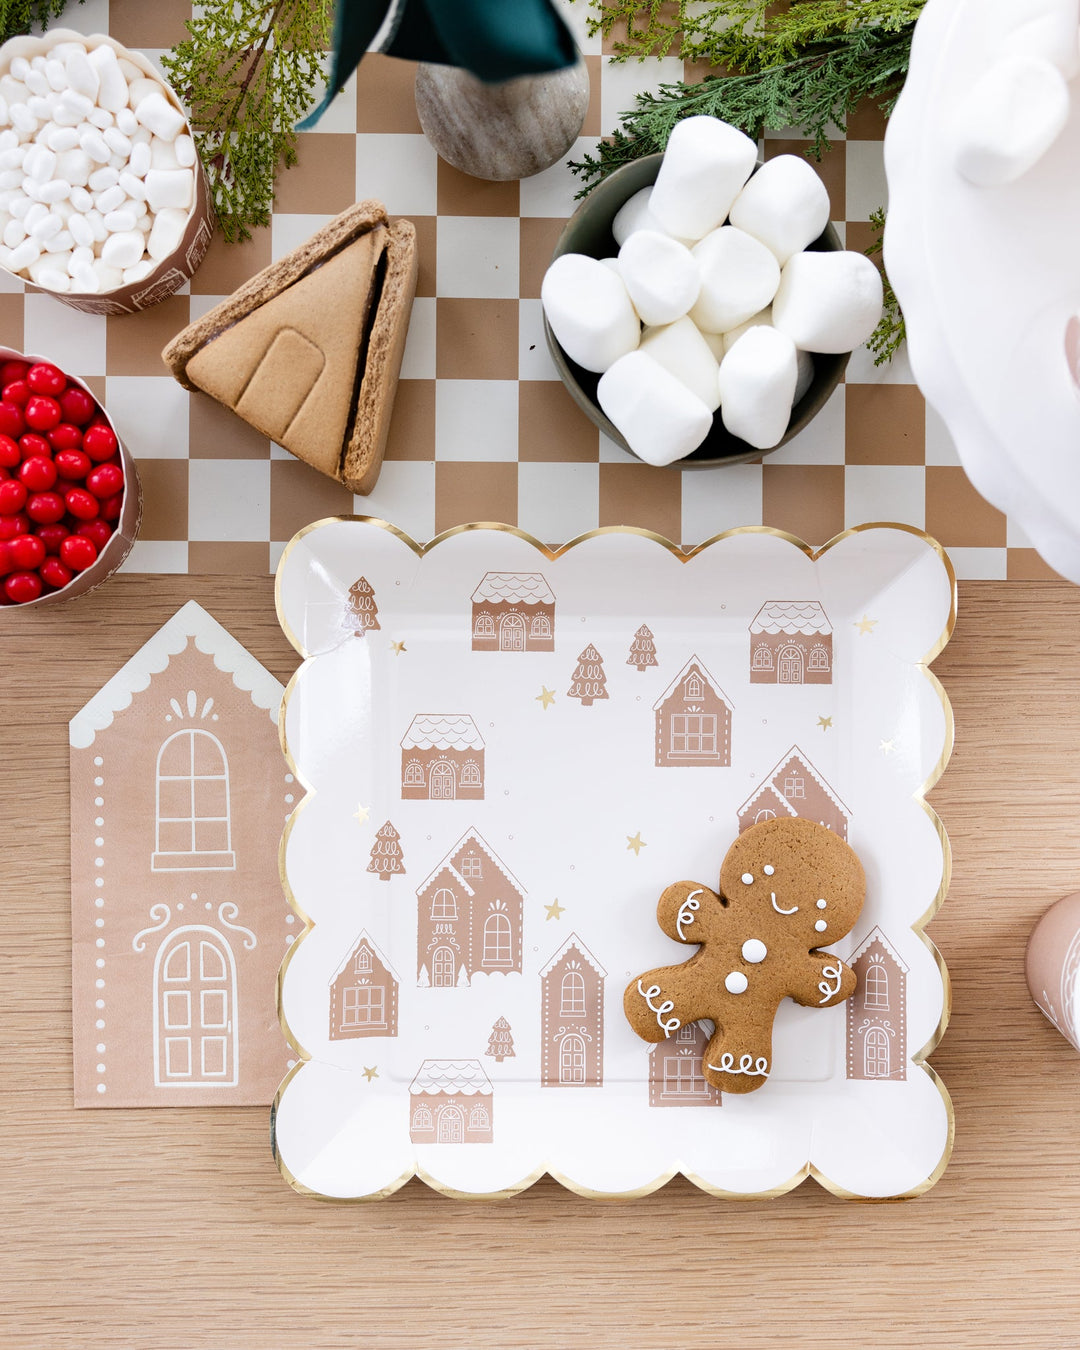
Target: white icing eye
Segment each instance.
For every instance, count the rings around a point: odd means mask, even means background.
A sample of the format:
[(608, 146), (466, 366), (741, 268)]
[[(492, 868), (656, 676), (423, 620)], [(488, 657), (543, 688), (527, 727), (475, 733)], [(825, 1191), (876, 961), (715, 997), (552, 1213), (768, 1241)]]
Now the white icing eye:
[(747, 940), (742, 946), (741, 951), (743, 957), (748, 963), (757, 964), (764, 960), (767, 954), (767, 947), (761, 940), (752, 938)]
[(741, 994), (747, 990), (748, 982), (746, 975), (741, 972), (733, 971), (728, 974), (725, 979), (725, 987), (727, 991), (733, 994)]
[(820, 919), (815, 922), (815, 930), (819, 932), (824, 932), (827, 928), (826, 920)]
[(754, 878), (752, 874), (748, 873), (743, 873), (741, 879), (744, 885), (748, 885), (753, 884)]
[(816, 907), (820, 910), (824, 910), (827, 906), (827, 902), (823, 898), (816, 901)]
[(775, 872), (775, 868), (771, 865), (765, 865), (763, 869), (765, 875), (771, 877)]

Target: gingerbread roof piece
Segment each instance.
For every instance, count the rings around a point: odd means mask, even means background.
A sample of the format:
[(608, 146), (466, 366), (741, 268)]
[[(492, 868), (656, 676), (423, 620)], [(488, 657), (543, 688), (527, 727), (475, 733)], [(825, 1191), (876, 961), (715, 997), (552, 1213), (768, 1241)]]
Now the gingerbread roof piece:
[(368, 201), (355, 204), (287, 256), (265, 269), (171, 341), (162, 357), (184, 387), (205, 392), (301, 459), (358, 493), (372, 490), (381, 465), (416, 278), (415, 230), (407, 220), (388, 225), (382, 204)]

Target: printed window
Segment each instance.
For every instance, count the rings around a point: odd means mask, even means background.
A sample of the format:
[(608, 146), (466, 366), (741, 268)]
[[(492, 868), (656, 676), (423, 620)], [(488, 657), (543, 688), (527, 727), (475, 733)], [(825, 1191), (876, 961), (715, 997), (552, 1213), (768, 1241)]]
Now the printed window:
[(495, 629), (492, 617), (486, 614), (480, 614), (476, 619), (474, 629), (474, 635), (478, 637), (494, 637)]
[(790, 776), (785, 778), (784, 783), (784, 793), (785, 797), (793, 799), (801, 799), (805, 797), (805, 781), (803, 777), (795, 776)]
[(501, 913), (492, 913), (487, 918), (484, 925), (483, 942), (483, 964), (489, 966), (509, 966), (512, 962), (511, 926), (508, 917)]
[(540, 637), (545, 638), (551, 636), (551, 626), (549, 618), (546, 614), (538, 614), (532, 618), (530, 629), (530, 635), (533, 637)]
[(487, 1130), (490, 1126), (490, 1120), (488, 1112), (484, 1106), (478, 1104), (471, 1109), (468, 1125), (470, 1130)]
[(372, 968), (372, 959), (371, 954), (365, 947), (357, 953), (354, 970), (359, 974), (367, 974), (371, 972)]
[(752, 662), (752, 669), (765, 671), (774, 669), (773, 653), (771, 649), (766, 646), (759, 646), (754, 650)]
[(433, 1124), (431, 1111), (427, 1105), (422, 1104), (417, 1106), (414, 1112), (412, 1123), (412, 1128), (416, 1130), (427, 1130), (431, 1129)]
[(866, 972), (863, 1003), (864, 1007), (888, 1008), (889, 1004), (888, 977), (887, 972), (881, 964), (872, 964)]
[(420, 762), (416, 760), (412, 760), (407, 765), (404, 777), (404, 781), (406, 785), (423, 785), (425, 780), (423, 768)]
[(560, 1016), (583, 1016), (585, 1012), (585, 986), (583, 977), (579, 971), (566, 971), (562, 977), (560, 1011)]
[(698, 1055), (682, 1056), (666, 1056), (664, 1062), (664, 1077), (663, 1090), (665, 1094), (680, 1095), (703, 1095), (708, 1093), (708, 1083), (700, 1072)]
[(178, 731), (164, 742), (158, 754), (156, 770), (156, 853), (161, 861), (164, 855), (228, 854), (231, 850), (229, 775), (225, 751), (216, 737), (207, 731), (196, 728)]
[(672, 754), (708, 754), (715, 755), (717, 751), (717, 718), (715, 714), (671, 714), (670, 743)]
[(385, 990), (380, 986), (369, 986), (346, 987), (343, 992), (342, 1028), (371, 1027), (385, 1027)]
[(479, 787), (481, 784), (481, 778), (478, 764), (473, 760), (467, 760), (461, 771), (461, 785), (464, 787)]
[(695, 1038), (695, 1031), (694, 1024), (686, 1024), (680, 1027), (676, 1035), (676, 1040), (680, 1042), (687, 1042), (692, 1043)]
[(829, 656), (825, 648), (817, 645), (811, 652), (809, 657), (808, 666), (809, 670), (819, 672), (828, 672), (830, 667)]
[(480, 857), (471, 853), (462, 860), (461, 869), (461, 875), (467, 879), (478, 879), (482, 878), (482, 861)]
[(691, 673), (684, 683), (684, 698), (692, 700), (700, 699), (704, 693), (704, 683), (700, 676), (696, 673)]
[(458, 913), (456, 897), (453, 891), (442, 888), (436, 891), (432, 901), (431, 914), (431, 919), (458, 919)]

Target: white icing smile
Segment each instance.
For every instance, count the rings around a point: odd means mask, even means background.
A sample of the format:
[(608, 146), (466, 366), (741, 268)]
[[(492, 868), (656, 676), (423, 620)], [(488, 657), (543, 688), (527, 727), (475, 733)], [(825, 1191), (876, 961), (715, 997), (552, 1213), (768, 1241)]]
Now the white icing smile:
[(776, 894), (774, 892), (770, 894), (772, 906), (777, 913), (784, 915), (789, 915), (795, 913), (800, 908), (796, 905), (786, 910), (777, 904)]

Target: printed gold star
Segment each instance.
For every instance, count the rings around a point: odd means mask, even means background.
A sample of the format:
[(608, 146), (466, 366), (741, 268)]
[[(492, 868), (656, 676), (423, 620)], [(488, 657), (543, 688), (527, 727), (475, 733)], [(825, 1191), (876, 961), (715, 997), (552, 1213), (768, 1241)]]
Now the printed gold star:
[(548, 689), (542, 685), (540, 694), (536, 697), (536, 701), (540, 701), (545, 711), (555, 700), (554, 691)]
[(370, 808), (358, 804), (358, 808), (353, 817), (361, 825), (369, 819), (370, 813)]
[(640, 850), (648, 844), (642, 839), (639, 831), (633, 837), (627, 836), (627, 850), (633, 850), (636, 856), (640, 856)]
[(854, 624), (861, 635), (867, 635), (872, 633), (878, 622), (876, 619), (871, 619), (864, 613), (862, 619)]
[(400, 655), (406, 651), (406, 647), (404, 641), (390, 640), (390, 646), (395, 655)]
[(561, 914), (565, 911), (565, 907), (561, 906), (556, 898), (554, 902), (549, 905), (545, 905), (546, 913), (546, 919), (549, 920), (553, 919), (560, 920)]
[(882, 752), (887, 756), (894, 752), (895, 746), (893, 738), (888, 740), (882, 740), (879, 747)]
[(377, 1070), (377, 1066), (365, 1067), (362, 1070), (363, 1075), (368, 1082), (370, 1082), (379, 1076)]
[(825, 730), (831, 729), (833, 724), (832, 717), (819, 716), (817, 720), (818, 726)]

